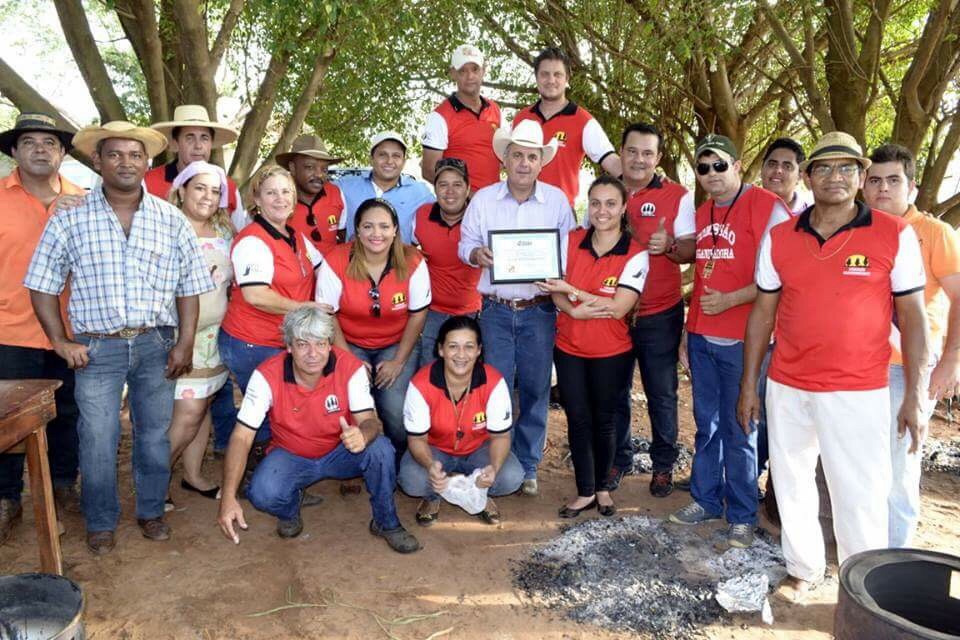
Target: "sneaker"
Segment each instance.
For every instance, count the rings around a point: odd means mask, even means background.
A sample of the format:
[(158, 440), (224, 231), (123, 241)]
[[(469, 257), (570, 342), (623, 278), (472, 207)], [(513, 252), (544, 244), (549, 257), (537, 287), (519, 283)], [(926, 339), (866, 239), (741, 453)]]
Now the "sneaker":
[(617, 465), (613, 465), (610, 470), (604, 483), (604, 487), (609, 491), (613, 491), (617, 490), (625, 475), (631, 474), (632, 468), (630, 467), (618, 467)]
[(280, 538), (293, 538), (297, 536), (302, 532), (303, 526), (302, 520), (298, 512), (297, 515), (292, 519), (288, 520), (278, 519), (277, 524), (277, 533)]
[(649, 490), (652, 496), (660, 498), (666, 497), (672, 493), (674, 486), (672, 476), (672, 472), (653, 472), (651, 481), (649, 486)]
[(429, 527), (437, 520), (441, 504), (440, 500), (421, 500), (416, 513), (415, 520), (420, 526)]
[(719, 519), (719, 515), (711, 515), (695, 501), (669, 515), (669, 521), (677, 524), (690, 525), (694, 525), (713, 520)]
[(501, 521), (500, 513), (498, 507), (492, 499), (488, 498), (485, 508), (478, 514), (478, 518), (483, 522), (489, 525), (499, 525)]
[(674, 481), (674, 488), (678, 490), (684, 491), (689, 493), (691, 490), (691, 482), (689, 477), (685, 477)]
[(534, 497), (539, 494), (538, 482), (536, 478), (530, 478), (523, 480), (520, 491), (524, 496)]
[(171, 528), (160, 518), (155, 518), (151, 519), (138, 519), (137, 521), (143, 536), (149, 540), (158, 541), (164, 541), (170, 538)]
[(414, 552), (420, 549), (420, 544), (414, 535), (406, 531), (402, 525), (392, 529), (386, 530), (373, 520), (371, 520), (369, 526), (370, 534), (384, 538), (390, 548), (399, 553), (406, 554)]
[(301, 507), (311, 507), (321, 505), (324, 501), (324, 497), (318, 494), (312, 493), (304, 489), (301, 494), (301, 501), (300, 503)]
[(113, 531), (98, 531), (96, 532), (88, 532), (86, 538), (86, 543), (89, 550), (97, 555), (102, 555), (111, 551), (115, 546), (115, 537)]
[(3, 544), (9, 537), (15, 524), (22, 518), (22, 507), (20, 501), (7, 498), (2, 498), (0, 501), (0, 544)]
[(750, 524), (731, 524), (728, 531), (728, 541), (730, 546), (738, 548), (748, 548), (753, 545), (754, 537), (754, 526)]

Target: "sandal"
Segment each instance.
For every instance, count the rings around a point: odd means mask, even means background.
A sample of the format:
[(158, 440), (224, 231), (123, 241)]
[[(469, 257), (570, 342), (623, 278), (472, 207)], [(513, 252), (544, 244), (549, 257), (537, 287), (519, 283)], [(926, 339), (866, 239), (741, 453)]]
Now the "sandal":
[(440, 506), (440, 500), (421, 500), (416, 513), (415, 519), (418, 524), (425, 527), (431, 526), (438, 518)]

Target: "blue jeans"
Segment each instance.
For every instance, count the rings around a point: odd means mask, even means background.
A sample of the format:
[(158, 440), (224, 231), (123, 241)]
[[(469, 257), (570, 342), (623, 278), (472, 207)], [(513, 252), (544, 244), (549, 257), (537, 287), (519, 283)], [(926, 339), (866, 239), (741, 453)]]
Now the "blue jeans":
[(420, 350), (418, 367), (421, 368), (433, 362), (437, 358), (434, 354), (434, 346), (438, 336), (441, 325), (448, 319), (452, 317), (451, 315), (429, 309), (421, 335), (420, 342)]
[(775, 343), (772, 342), (768, 347), (766, 353), (763, 358), (761, 364), (758, 381), (758, 394), (760, 402), (760, 419), (757, 425), (757, 460), (758, 476), (765, 471), (769, 458), (769, 449), (766, 412), (766, 390), (769, 368)]
[[(218, 337), (218, 346), (221, 358), (225, 366), (235, 377), (243, 393), (245, 393), (248, 382), (254, 371), (264, 360), (282, 351), (283, 349), (244, 342), (234, 337), (221, 328)], [(262, 442), (271, 438), (269, 418), (265, 418), (255, 437), (255, 442)], [(229, 443), (229, 433), (225, 440)]]
[[(406, 361), (400, 374), (391, 386), (384, 389), (379, 388), (372, 384), (371, 389), (378, 415), (384, 426), (384, 431), (391, 441), (399, 459), (406, 449), (406, 431), (403, 424), (403, 407), (407, 389), (411, 378), (417, 372), (419, 359), (419, 345), (416, 345)], [(376, 371), (377, 363), (393, 359), (400, 345), (396, 344), (379, 349), (367, 349), (348, 343), (352, 353), (362, 361), (371, 364), (371, 371)]]
[(238, 411), (234, 399), (234, 387), (232, 379), (228, 374), (225, 384), (215, 395), (210, 409), (213, 426), (214, 451), (225, 451), (236, 422)]
[(700, 335), (690, 333), (688, 337), (688, 350), (692, 381), (694, 418), (697, 426), (691, 481), (691, 494), (694, 500), (711, 515), (722, 515), (726, 504), (726, 520), (732, 524), (755, 524), (758, 501), (757, 491), (756, 430), (746, 436), (739, 424), (736, 414), (743, 364), (743, 342), (728, 346), (712, 344)]
[(524, 470), (525, 478), (535, 478), (545, 443), (556, 319), (556, 308), (549, 302), (521, 310), (514, 310), (508, 306), (485, 298), (479, 318), (484, 344), (485, 361), (494, 367), (504, 376), (509, 388), (517, 388), (519, 392), (519, 409), (515, 423), (512, 449)]
[(170, 473), (170, 445), (167, 433), (173, 412), (175, 381), (164, 376), (168, 353), (174, 344), (174, 328), (162, 327), (131, 338), (94, 338), (78, 334), (76, 341), (88, 347), (89, 365), (76, 371), (76, 399), (80, 414), (78, 428), (80, 447), (80, 466), (83, 510), (88, 532), (116, 530), (120, 512), (117, 482), (117, 453), (120, 436), (120, 416), (121, 398), (124, 382), (128, 387), (133, 440), (132, 466), (138, 519), (151, 519), (163, 516)]
[(362, 452), (355, 454), (350, 452), (341, 444), (321, 458), (304, 458), (278, 447), (271, 450), (255, 470), (246, 494), (253, 506), (282, 520), (292, 520), (299, 514), (302, 491), (313, 483), (327, 478), (348, 479), (362, 475), (370, 497), (370, 502), (374, 521), (386, 530), (394, 529), (400, 525), (394, 500), (394, 493), (396, 481), (395, 452), (389, 440), (384, 437), (376, 437)]
[[(407, 450), (402, 459), (398, 473), (398, 484), (407, 495), (433, 501), (441, 498), (434, 492), (429, 481), (428, 470), (420, 465)], [(470, 475), (476, 469), (485, 467), (490, 463), (489, 454), (489, 441), (469, 455), (457, 456), (443, 452), (434, 447), (430, 446), (434, 461), (440, 461), (446, 474), (456, 473)], [(497, 474), (494, 483), (488, 490), (488, 495), (495, 497), (512, 494), (518, 490), (524, 478), (523, 469), (513, 453), (509, 452)]]
[[(630, 328), (633, 350), (639, 369), (644, 392), (647, 399), (648, 413), (651, 424), (651, 439), (650, 454), (654, 472), (672, 472), (679, 453), (677, 445), (678, 425), (678, 374), (679, 348), (683, 327), (683, 306), (682, 302), (666, 310), (646, 316), (639, 316)], [(632, 460), (630, 393), (626, 393), (625, 402), (618, 408), (617, 429), (617, 452), (613, 464), (621, 469), (631, 468)], [(632, 369), (628, 377), (632, 386)]]

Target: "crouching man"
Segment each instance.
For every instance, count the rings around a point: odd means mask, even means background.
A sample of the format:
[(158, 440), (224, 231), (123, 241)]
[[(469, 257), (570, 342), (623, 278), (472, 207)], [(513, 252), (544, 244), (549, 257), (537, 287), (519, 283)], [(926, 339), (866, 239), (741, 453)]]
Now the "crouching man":
[(388, 438), (382, 437), (382, 424), (375, 414), (367, 373), (360, 361), (351, 354), (332, 345), (334, 331), (331, 317), (321, 310), (303, 306), (287, 314), (281, 326), (287, 351), (265, 360), (252, 375), (238, 415), (238, 424), (246, 428), (233, 431), (226, 455), (222, 498), (218, 519), (223, 534), (236, 543), (240, 543), (236, 526), (247, 528), (237, 494), (248, 455), (259, 425), (269, 415), (274, 445), (253, 474), (246, 495), (253, 506), (278, 518), (277, 533), (284, 538), (296, 537), (302, 530), (300, 508), (305, 488), (324, 478), (346, 479), (362, 475), (369, 493), (373, 517), (368, 528), (373, 535), (383, 537), (394, 551), (407, 554), (420, 549), (417, 539), (403, 528), (397, 516), (394, 495), (396, 476), (393, 447)]

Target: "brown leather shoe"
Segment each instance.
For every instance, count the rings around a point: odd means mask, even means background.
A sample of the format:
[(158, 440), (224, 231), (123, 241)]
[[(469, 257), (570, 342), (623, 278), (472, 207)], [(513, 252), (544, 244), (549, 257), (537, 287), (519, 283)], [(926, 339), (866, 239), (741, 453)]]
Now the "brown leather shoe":
[(103, 555), (113, 550), (115, 546), (115, 539), (113, 531), (87, 532), (86, 542), (88, 549), (96, 555)]
[(344, 497), (351, 495), (359, 495), (362, 490), (362, 481), (358, 477), (353, 479), (343, 480), (340, 484), (339, 491), (340, 495)]
[(169, 539), (171, 530), (169, 526), (160, 518), (152, 519), (138, 519), (138, 524), (144, 537), (151, 540), (158, 541), (164, 541)]
[(15, 524), (22, 518), (22, 507), (19, 501), (3, 497), (0, 501), (0, 544), (3, 544), (9, 537)]
[(499, 525), (501, 522), (501, 518), (499, 510), (496, 504), (492, 499), (488, 498), (485, 508), (478, 514), (478, 518), (485, 523), (491, 525)]
[(79, 493), (74, 485), (60, 485), (53, 488), (54, 497), (57, 509), (61, 512), (76, 514), (80, 514), (82, 512)]

